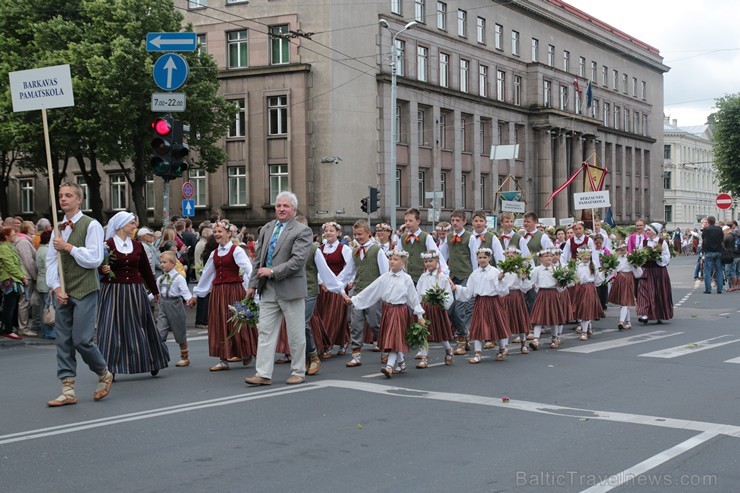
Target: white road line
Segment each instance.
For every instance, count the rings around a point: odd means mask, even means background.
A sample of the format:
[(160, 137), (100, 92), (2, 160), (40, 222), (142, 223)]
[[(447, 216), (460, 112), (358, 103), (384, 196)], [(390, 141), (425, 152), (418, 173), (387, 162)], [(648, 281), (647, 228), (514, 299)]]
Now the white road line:
[(704, 432), (695, 436), (637, 464), (634, 466), (609, 477), (600, 483), (585, 490), (581, 493), (605, 493), (626, 483), (632, 483), (636, 477), (704, 443), (717, 436), (717, 433), (711, 432)]
[[(378, 369), (378, 373), (375, 373), (362, 376), (361, 378), (373, 378), (386, 377)], [(429, 363), (428, 368), (440, 366), (444, 366), (444, 361), (441, 362), (430, 364)], [(407, 372), (413, 369), (414, 370), (422, 371), (424, 370), (414, 368), (416, 363), (413, 363), (413, 365), (407, 365)], [(486, 359), (490, 359), (492, 357), (483, 355), (481, 358), (482, 360)], [(457, 358), (464, 358), (464, 356), (458, 355)], [(468, 359), (463, 359), (467, 363)], [(510, 353), (509, 357), (512, 355)]]
[[(661, 358), (669, 359), (678, 357), (697, 352), (722, 346), (736, 342), (740, 342), (740, 339), (727, 340), (724, 338), (733, 337), (730, 335), (724, 335), (705, 340), (665, 349), (642, 354), (638, 356), (646, 357)], [(714, 341), (718, 341), (721, 340), (720, 342), (711, 342)]]
[(569, 352), (587, 354), (600, 351), (608, 350), (620, 347), (647, 342), (677, 335), (682, 334), (681, 332), (654, 331), (614, 340), (588, 344), (588, 343), (575, 347), (558, 350), (561, 352)]
[(729, 363), (740, 364), (740, 357), (736, 357), (738, 358), (729, 359), (731, 360), (726, 360), (725, 363)]
[[(577, 332), (573, 331), (566, 333), (565, 330), (561, 336), (561, 339), (578, 339), (581, 334)], [(594, 332), (597, 336), (603, 334), (614, 332), (618, 332), (618, 328), (602, 329), (597, 328), (599, 327), (594, 327)], [(593, 326), (593, 321), (592, 324)]]

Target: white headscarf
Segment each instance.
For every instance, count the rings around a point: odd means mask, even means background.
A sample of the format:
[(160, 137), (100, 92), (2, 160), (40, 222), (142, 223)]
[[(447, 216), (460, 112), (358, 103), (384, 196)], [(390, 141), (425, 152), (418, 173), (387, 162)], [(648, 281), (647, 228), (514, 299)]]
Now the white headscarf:
[(662, 229), (662, 224), (657, 222), (648, 225), (646, 225), (646, 229), (647, 229), (651, 230), (655, 235), (659, 234)]
[(114, 236), (117, 231), (121, 229), (121, 228), (135, 219), (135, 215), (127, 211), (120, 211), (113, 216), (109, 221), (106, 229), (105, 238), (106, 241)]

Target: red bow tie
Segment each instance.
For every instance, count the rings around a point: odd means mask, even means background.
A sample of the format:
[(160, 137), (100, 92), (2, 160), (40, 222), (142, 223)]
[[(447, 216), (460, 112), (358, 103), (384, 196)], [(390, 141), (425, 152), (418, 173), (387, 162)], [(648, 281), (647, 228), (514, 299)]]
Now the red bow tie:
[(355, 253), (355, 256), (360, 256), (361, 252), (364, 257), (366, 253), (366, 250), (364, 246), (359, 246), (361, 247), (358, 247)]
[(525, 235), (525, 239), (527, 239), (533, 237), (533, 233), (526, 233)]
[(61, 224), (61, 229), (63, 230), (67, 227), (71, 228), (70, 229), (70, 230), (74, 230), (74, 222), (70, 221), (66, 221)]
[(414, 239), (417, 243), (419, 240), (419, 239), (417, 235), (413, 234), (408, 234), (405, 240), (406, 243), (409, 243), (411, 239)]
[(457, 235), (453, 235), (452, 240), (451, 238), (450, 243), (461, 243), (461, 237)]
[(485, 238), (485, 233), (481, 234), (477, 234), (475, 235), (477, 239), (481, 240), (482, 242)]

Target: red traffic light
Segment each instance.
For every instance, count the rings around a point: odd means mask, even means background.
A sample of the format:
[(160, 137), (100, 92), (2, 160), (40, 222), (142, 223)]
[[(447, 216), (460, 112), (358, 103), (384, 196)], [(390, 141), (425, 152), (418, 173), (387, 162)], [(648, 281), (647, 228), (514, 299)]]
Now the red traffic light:
[(153, 130), (157, 135), (164, 136), (169, 135), (172, 130), (172, 126), (170, 122), (165, 119), (157, 119), (152, 122), (151, 126)]

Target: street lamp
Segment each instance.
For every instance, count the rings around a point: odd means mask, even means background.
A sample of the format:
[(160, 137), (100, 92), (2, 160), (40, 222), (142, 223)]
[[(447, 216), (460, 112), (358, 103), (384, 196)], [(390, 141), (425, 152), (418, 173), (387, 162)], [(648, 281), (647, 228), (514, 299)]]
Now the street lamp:
[(392, 77), (391, 84), (391, 127), (390, 162), (385, 168), (386, 176), (385, 185), (389, 192), (389, 204), (391, 211), (390, 218), (393, 235), (396, 231), (396, 205), (397, 201), (395, 180), (397, 163), (396, 150), (397, 136), (398, 132), (396, 115), (397, 91), (398, 52), (396, 42), (397, 36), (417, 25), (417, 21), (412, 21), (407, 24), (399, 31), (394, 33), (389, 24), (385, 19), (381, 19), (378, 24), (387, 29), (392, 33), (391, 51), (391, 73)]

